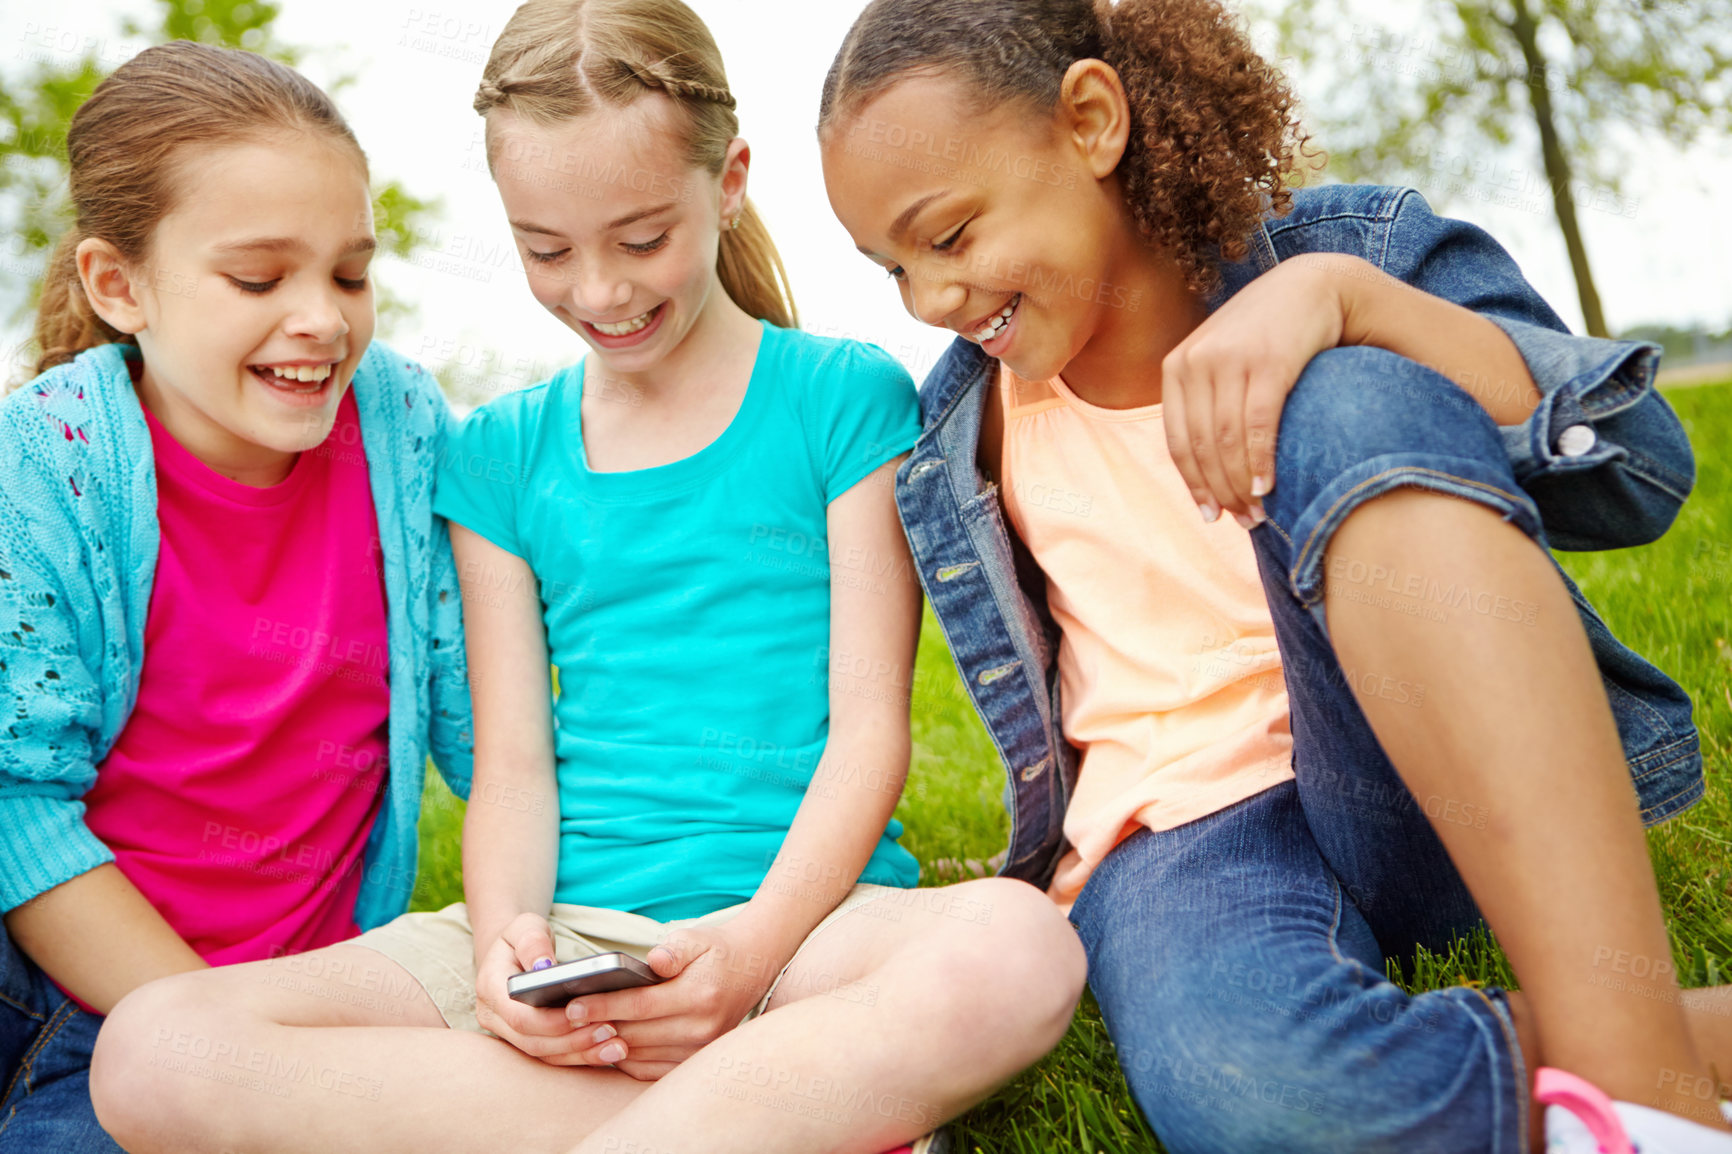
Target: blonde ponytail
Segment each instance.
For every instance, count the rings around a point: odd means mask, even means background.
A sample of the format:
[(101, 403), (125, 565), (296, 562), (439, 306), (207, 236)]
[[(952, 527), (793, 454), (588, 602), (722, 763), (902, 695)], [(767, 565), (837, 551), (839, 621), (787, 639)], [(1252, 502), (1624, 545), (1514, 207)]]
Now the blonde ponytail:
[(748, 314), (783, 328), (798, 328), (798, 317), (784, 265), (766, 227), (749, 198), (734, 228), (723, 230), (718, 256), (717, 269), (722, 285), (737, 305)]

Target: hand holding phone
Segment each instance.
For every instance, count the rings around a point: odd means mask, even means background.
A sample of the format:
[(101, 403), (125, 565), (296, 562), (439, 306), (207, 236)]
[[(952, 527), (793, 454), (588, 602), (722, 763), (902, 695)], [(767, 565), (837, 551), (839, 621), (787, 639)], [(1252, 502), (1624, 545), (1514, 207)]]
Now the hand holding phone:
[(574, 1026), (562, 1002), (543, 1009), (514, 999), (508, 993), (510, 979), (527, 973), (546, 974), (552, 965), (539, 971), (532, 969), (540, 961), (552, 962), (555, 948), (551, 931), (543, 915), (522, 912), (477, 956), (475, 1015), (480, 1026), (530, 1056), (554, 1066), (607, 1065), (619, 1060), (609, 1045), (617, 1043), (613, 1029), (598, 1022), (586, 1027)]
[(648, 965), (629, 955), (618, 952), (607, 952), (537, 970), (531, 970), (512, 975), (507, 981), (507, 992), (512, 999), (537, 1008), (563, 1006), (572, 998), (657, 983), (663, 980)]

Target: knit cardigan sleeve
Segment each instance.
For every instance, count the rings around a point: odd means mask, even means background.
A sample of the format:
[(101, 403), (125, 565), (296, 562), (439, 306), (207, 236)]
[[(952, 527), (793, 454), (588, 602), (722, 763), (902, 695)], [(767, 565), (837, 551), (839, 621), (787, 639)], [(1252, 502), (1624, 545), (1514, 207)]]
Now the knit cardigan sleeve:
[(138, 432), (99, 410), (93, 386), (102, 374), (125, 370), (117, 351), (110, 356), (85, 355), (81, 362), (36, 379), (0, 403), (0, 625), (0, 839), (0, 909), (10, 910), (114, 857), (86, 825), (83, 801), (135, 689), (129, 652), (128, 608), (136, 593), (123, 578), (130, 551), (127, 532), (108, 533), (116, 503), (132, 498), (130, 470), (113, 467), (136, 447), (125, 443)]
[[(430, 714), (429, 739), (432, 760), (455, 795), (467, 799), (473, 770), (473, 721), (462, 612), (462, 600), (447, 523), (436, 515), (431, 518), (429, 612), (430, 639)], [(435, 415), (433, 462), (442, 459), (455, 419), (430, 377), (428, 407)]]
[(9, 910), (115, 857), (85, 825), (83, 797), (95, 780), (99, 696), (95, 678), (80, 654), (68, 599), (33, 546), (20, 533), (21, 512), (0, 485), (0, 694), (5, 695), (6, 727), (0, 735), (0, 909)]

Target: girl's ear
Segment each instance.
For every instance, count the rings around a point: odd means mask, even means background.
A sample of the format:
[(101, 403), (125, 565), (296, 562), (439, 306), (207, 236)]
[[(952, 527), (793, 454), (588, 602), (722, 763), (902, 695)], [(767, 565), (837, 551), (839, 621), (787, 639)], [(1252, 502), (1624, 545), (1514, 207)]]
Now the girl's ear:
[(1062, 127), (1096, 179), (1103, 179), (1115, 171), (1127, 145), (1131, 122), (1129, 101), (1117, 71), (1102, 60), (1084, 59), (1071, 64), (1062, 83), (1058, 105)]
[(721, 197), (720, 208), (720, 225), (723, 231), (729, 230), (732, 222), (738, 219), (745, 207), (747, 195), (748, 173), (751, 160), (750, 145), (742, 138), (736, 137), (728, 145), (720, 178)]
[(134, 278), (118, 250), (108, 241), (96, 238), (86, 238), (77, 245), (75, 256), (78, 273), (87, 298), (97, 316), (118, 332), (135, 335), (146, 327), (145, 314), (135, 290)]

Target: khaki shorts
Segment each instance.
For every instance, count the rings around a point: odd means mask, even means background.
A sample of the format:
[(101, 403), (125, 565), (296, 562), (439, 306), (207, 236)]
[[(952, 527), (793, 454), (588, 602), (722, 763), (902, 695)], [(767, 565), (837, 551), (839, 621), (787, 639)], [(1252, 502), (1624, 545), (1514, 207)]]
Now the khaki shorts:
[[(456, 903), (437, 911), (405, 914), (346, 943), (362, 945), (385, 955), (406, 970), (425, 990), (450, 1028), (486, 1033), (477, 1023), (473, 933), (464, 903)], [(661, 922), (645, 916), (611, 909), (554, 903), (548, 917), (558, 963), (606, 952), (622, 952), (641, 960), (673, 931), (683, 927), (719, 925), (745, 909), (744, 902), (695, 918)], [(859, 883), (809, 934), (742, 1022), (762, 1013), (787, 969), (811, 941), (844, 914), (882, 895), (905, 893), (899, 888)]]

